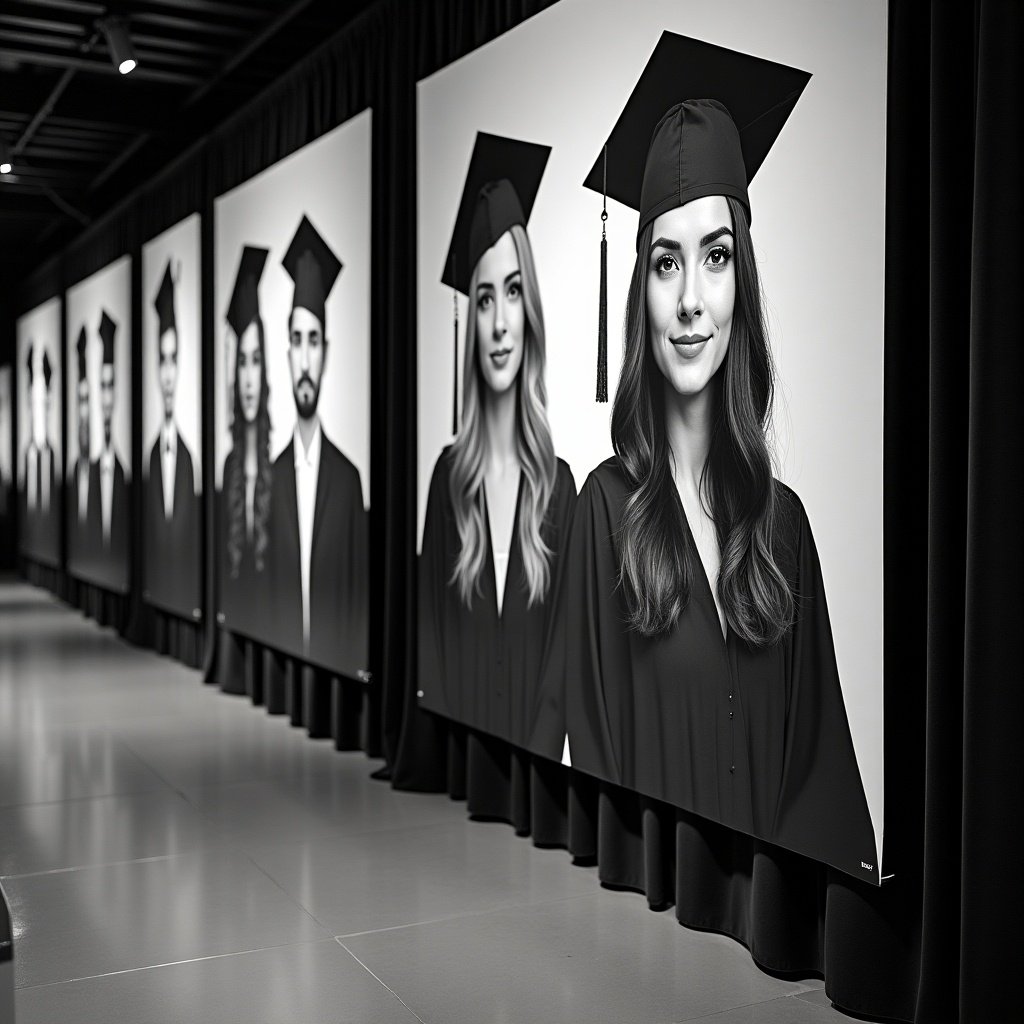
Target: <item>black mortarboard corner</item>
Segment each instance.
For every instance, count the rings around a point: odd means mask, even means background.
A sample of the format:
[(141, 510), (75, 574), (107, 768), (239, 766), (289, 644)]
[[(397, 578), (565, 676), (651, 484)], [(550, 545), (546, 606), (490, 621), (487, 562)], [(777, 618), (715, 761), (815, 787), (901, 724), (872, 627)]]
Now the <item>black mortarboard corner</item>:
[[(706, 195), (726, 195), (740, 201), (751, 218), (747, 187), (768, 154), (811, 76), (808, 72), (673, 33), (664, 31), (584, 185), (640, 212), (637, 235), (660, 214)], [(607, 401), (606, 365), (602, 374), (602, 353), (606, 350), (599, 319), (599, 401)], [(604, 396), (600, 395), (602, 375), (605, 383)], [(602, 250), (602, 277), (606, 274)]]
[(158, 318), (158, 325), (157, 342), (164, 333), (176, 327), (176, 323), (174, 303), (175, 287), (170, 261), (169, 259), (158, 291), (154, 300), (154, 305)]
[(325, 308), (326, 300), (338, 276), (343, 268), (342, 264), (304, 214), (281, 263), (295, 282), (292, 309), (300, 307), (307, 309), (319, 319), (326, 337)]
[(99, 332), (102, 343), (102, 364), (114, 364), (114, 337), (117, 329), (117, 325), (104, 308), (101, 317)]
[(247, 328), (259, 315), (258, 285), (270, 250), (246, 245), (243, 249), (230, 301), (225, 315), (226, 319), (237, 339), (240, 339)]
[[(478, 131), (469, 164), (441, 282), (458, 292), (468, 295), (472, 275), (481, 256), (515, 225), (526, 227), (536, 199), (551, 147)], [(453, 404), (453, 434), (458, 431), (457, 299), (455, 302), (455, 396)]]
[(80, 382), (86, 380), (87, 376), (87, 333), (84, 324), (80, 329), (76, 344), (78, 373), (78, 378)]
[(52, 367), (49, 358), (48, 351), (44, 349), (44, 352), (42, 362), (42, 369), (44, 380), (44, 385), (47, 390), (50, 388), (52, 376)]

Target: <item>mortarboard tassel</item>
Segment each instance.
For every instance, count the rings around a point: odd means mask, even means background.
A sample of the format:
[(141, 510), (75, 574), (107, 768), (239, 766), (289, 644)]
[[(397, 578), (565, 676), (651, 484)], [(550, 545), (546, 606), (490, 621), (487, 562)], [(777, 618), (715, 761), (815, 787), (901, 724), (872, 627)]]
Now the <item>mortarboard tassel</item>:
[[(453, 286), (453, 384), (452, 431), (453, 435), (457, 435), (459, 430), (458, 407), (458, 295), (457, 291)], [(453, 280), (455, 269), (455, 260), (454, 255), (452, 260), (453, 268)]]
[(600, 251), (599, 317), (598, 322), (598, 349), (596, 402), (605, 404), (608, 400), (607, 346), (607, 246), (606, 231), (607, 211), (606, 207), (607, 153), (607, 146), (604, 146), (604, 193), (602, 215), (602, 235)]

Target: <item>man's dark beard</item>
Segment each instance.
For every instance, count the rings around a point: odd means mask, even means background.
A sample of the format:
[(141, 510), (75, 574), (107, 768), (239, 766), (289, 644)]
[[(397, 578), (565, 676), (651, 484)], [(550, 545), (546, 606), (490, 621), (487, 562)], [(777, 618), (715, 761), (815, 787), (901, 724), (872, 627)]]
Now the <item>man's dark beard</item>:
[[(319, 395), (319, 388), (315, 386), (308, 375), (303, 375), (293, 389), (293, 396), (299, 418), (304, 419), (309, 419), (316, 413)], [(312, 397), (308, 400), (300, 392), (304, 384), (308, 385), (312, 392)]]

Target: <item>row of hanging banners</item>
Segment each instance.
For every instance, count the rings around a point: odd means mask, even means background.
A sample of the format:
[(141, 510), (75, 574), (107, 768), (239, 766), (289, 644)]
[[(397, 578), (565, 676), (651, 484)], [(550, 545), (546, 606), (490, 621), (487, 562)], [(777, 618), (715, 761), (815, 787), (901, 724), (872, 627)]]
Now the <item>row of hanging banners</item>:
[[(841, 9), (786, 0), (783, 13), (745, 0), (728, 8), (636, 2), (626, 20), (614, 0), (564, 0), (418, 84), (418, 246), (393, 252), (389, 273), (414, 275), (418, 294), (417, 407), (418, 696), (422, 707), (547, 757), (879, 883), (882, 876), (882, 464), (886, 13), (883, 3)], [(122, 593), (129, 587), (127, 514), (132, 478), (131, 359), (141, 357), (143, 581), (150, 604), (188, 619), (201, 617), (202, 387), (212, 387), (218, 623), (347, 677), (367, 669), (370, 428), (370, 265), (371, 111), (364, 112), (214, 202), (214, 378), (201, 380), (200, 219), (195, 214), (142, 246), (142, 338), (131, 338), (131, 262), (127, 255), (19, 319), (17, 330), (17, 451), (0, 462), (22, 505), (20, 545), (27, 557), (58, 566), (64, 537), (70, 574)]]

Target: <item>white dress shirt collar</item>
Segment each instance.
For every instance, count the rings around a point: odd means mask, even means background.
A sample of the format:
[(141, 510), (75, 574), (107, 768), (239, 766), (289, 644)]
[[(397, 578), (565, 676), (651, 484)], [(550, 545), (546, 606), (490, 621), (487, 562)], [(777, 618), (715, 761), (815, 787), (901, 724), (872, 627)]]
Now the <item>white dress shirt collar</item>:
[(303, 635), (304, 642), (308, 647), (310, 628), (310, 586), (312, 541), (321, 449), (322, 429), (318, 418), (308, 448), (304, 446), (297, 424), (294, 433), (293, 444), (299, 542)]
[(174, 496), (176, 472), (177, 443), (178, 439), (176, 425), (173, 419), (169, 423), (165, 420), (162, 424), (159, 437), (161, 473), (163, 497), (163, 509), (166, 521), (172, 519), (174, 511)]

